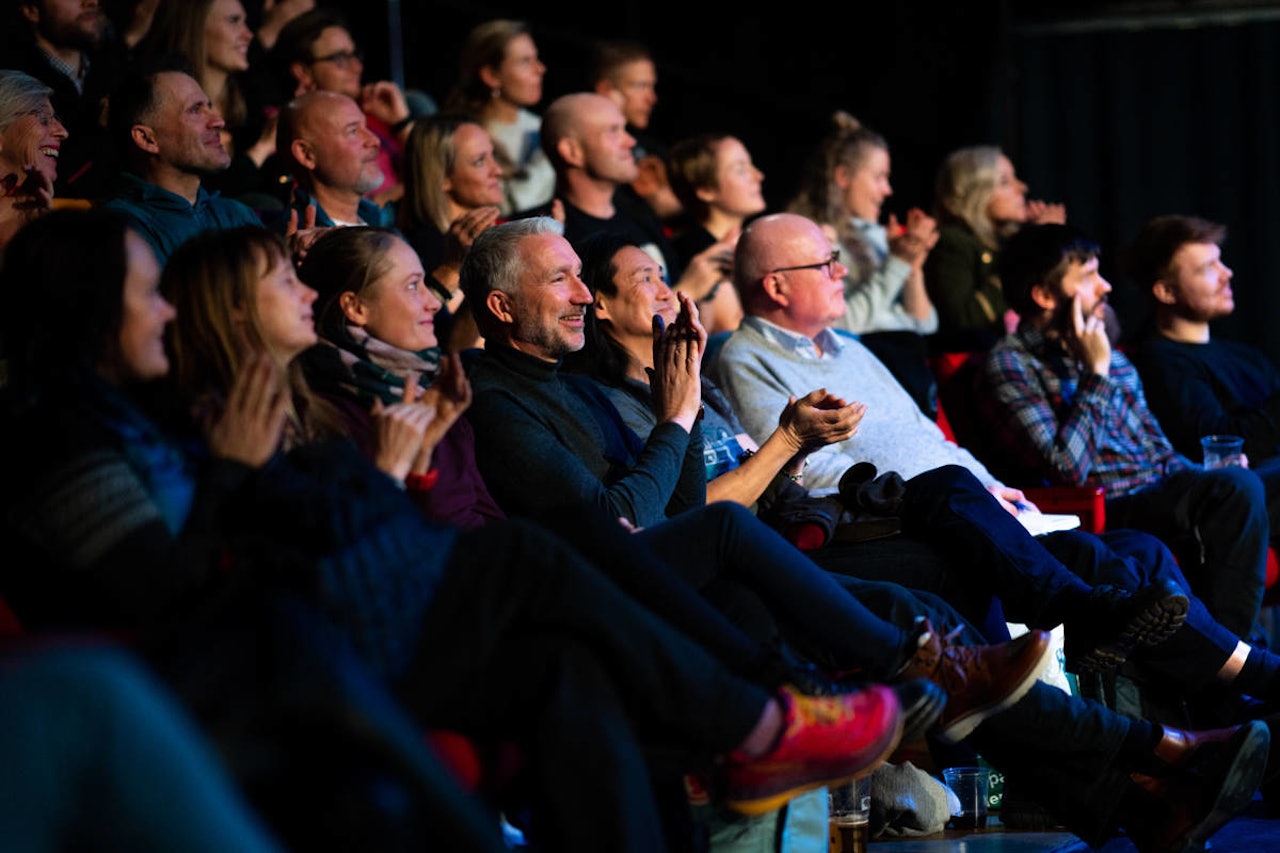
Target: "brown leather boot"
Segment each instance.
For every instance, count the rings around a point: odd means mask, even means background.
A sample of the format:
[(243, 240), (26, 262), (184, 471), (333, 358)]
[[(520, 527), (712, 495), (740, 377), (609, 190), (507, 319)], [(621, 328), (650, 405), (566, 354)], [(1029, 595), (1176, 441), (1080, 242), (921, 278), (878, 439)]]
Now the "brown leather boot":
[(1270, 743), (1268, 728), (1260, 721), (1250, 721), (1235, 727), (1205, 732), (1179, 732), (1173, 738), (1165, 737), (1154, 753), (1169, 769), (1151, 774), (1131, 773), (1132, 788), (1123, 798), (1118, 822), (1141, 853), (1179, 853), (1202, 850), (1206, 840), (1249, 804), (1264, 774)]
[(983, 721), (1020, 700), (1031, 687), (1048, 662), (1050, 651), (1050, 634), (1042, 630), (1033, 630), (1003, 644), (966, 646), (952, 643), (953, 635), (943, 636), (925, 618), (917, 652), (895, 679), (924, 678), (936, 683), (947, 692), (947, 702), (938, 721), (936, 735), (945, 742), (954, 743), (964, 739)]

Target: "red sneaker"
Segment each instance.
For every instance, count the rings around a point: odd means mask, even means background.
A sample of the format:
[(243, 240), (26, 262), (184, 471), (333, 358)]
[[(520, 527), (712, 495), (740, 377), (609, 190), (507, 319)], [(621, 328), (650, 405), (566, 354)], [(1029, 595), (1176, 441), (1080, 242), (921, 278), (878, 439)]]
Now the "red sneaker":
[(812, 789), (867, 776), (894, 751), (902, 735), (902, 713), (894, 690), (882, 685), (873, 685), (852, 693), (818, 697), (804, 695), (785, 685), (777, 694), (785, 714), (784, 730), (775, 748), (757, 759), (731, 754), (725, 769), (725, 804), (735, 811), (752, 816), (775, 810), (796, 796)]

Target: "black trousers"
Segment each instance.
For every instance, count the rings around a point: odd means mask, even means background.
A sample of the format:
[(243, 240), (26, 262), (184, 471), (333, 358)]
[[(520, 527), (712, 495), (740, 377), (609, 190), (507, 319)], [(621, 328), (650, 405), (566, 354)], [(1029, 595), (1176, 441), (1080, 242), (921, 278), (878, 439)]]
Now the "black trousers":
[(424, 616), (419, 652), (397, 689), (410, 713), (427, 725), (454, 729), (470, 735), (517, 739), (529, 752), (538, 843), (555, 850), (664, 850), (663, 829), (647, 764), (653, 751), (676, 756), (691, 770), (738, 745), (755, 725), (770, 695), (763, 687), (732, 674), (705, 649), (635, 601), (564, 542), (530, 522), (512, 520), (460, 536), (448, 561), (445, 576)]

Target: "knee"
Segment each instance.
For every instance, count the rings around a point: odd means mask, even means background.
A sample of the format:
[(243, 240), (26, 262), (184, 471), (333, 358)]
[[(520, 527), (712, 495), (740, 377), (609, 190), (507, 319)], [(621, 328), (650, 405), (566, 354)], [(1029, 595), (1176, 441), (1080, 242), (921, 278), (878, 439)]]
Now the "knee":
[(1254, 514), (1263, 515), (1266, 510), (1266, 498), (1265, 487), (1256, 473), (1246, 468), (1230, 467), (1203, 472), (1203, 476), (1207, 478), (1211, 485), (1210, 492), (1214, 503), (1232, 514), (1239, 513), (1242, 509)]
[(705, 517), (712, 520), (717, 524), (731, 529), (745, 526), (756, 525), (764, 526), (751, 510), (741, 504), (730, 501), (717, 501), (706, 505), (702, 511)]
[(932, 491), (939, 490), (953, 491), (958, 490), (968, 490), (987, 491), (970, 471), (962, 466), (954, 464), (947, 464), (926, 471), (913, 478), (910, 483), (916, 486), (926, 488)]

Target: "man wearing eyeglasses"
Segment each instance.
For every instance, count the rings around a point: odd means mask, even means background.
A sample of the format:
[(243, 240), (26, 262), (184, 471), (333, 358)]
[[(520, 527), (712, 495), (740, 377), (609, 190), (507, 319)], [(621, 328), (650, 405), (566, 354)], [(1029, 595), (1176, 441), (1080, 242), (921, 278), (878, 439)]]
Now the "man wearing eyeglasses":
[(810, 489), (837, 489), (841, 475), (856, 461), (871, 461), (881, 471), (897, 470), (905, 479), (944, 465), (957, 464), (970, 470), (1012, 513), (1024, 498), (1020, 491), (1005, 487), (968, 451), (946, 441), (936, 424), (927, 418), (890, 371), (853, 335), (835, 328), (846, 309), (843, 277), (848, 271), (824, 230), (810, 219), (794, 214), (774, 214), (753, 222), (739, 240), (734, 261), (734, 281), (740, 292), (746, 319), (724, 344), (713, 367), (713, 377), (730, 398), (749, 435), (766, 435), (776, 424), (777, 413), (795, 388), (826, 387), (832, 394), (867, 404), (867, 415), (855, 436), (810, 455), (805, 481)]
[(284, 26), (270, 55), (281, 81), (282, 90), (297, 96), (312, 91), (324, 91), (344, 95), (354, 100), (364, 112), (369, 129), (378, 137), (381, 147), (377, 162), (384, 178), (380, 185), (366, 194), (379, 205), (398, 199), (403, 191), (399, 171), (403, 148), (415, 117), (403, 90), (390, 80), (363, 83), (363, 52), (356, 44), (343, 18), (334, 10), (317, 8), (299, 15)]

